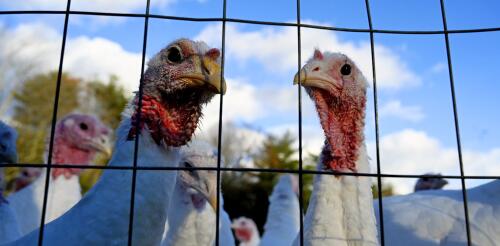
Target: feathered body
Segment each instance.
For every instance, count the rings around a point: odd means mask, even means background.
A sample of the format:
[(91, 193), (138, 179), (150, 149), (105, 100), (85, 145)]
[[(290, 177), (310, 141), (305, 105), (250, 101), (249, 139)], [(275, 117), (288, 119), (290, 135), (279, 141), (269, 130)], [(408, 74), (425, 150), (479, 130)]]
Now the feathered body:
[[(208, 205), (208, 197), (204, 197), (199, 190), (203, 189), (208, 194), (212, 190), (216, 190), (216, 180), (216, 175), (213, 171), (199, 170), (180, 170), (177, 174), (182, 177), (177, 179), (170, 204), (168, 224), (169, 229), (162, 245), (212, 245), (215, 239), (215, 213), (213, 208)], [(189, 144), (188, 147), (183, 148), (180, 167), (217, 167), (217, 156), (213, 148), (206, 143), (196, 141)], [(182, 176), (187, 177), (183, 180)]]
[[(216, 221), (215, 206), (217, 187), (216, 172), (205, 170), (182, 170), (178, 172), (178, 177), (170, 204), (168, 224), (168, 230), (162, 245), (205, 245), (209, 246), (214, 245), (216, 229), (215, 228)], [(183, 148), (180, 166), (186, 168), (190, 167), (194, 168), (213, 167), (217, 167), (217, 152), (209, 144), (199, 141), (195, 141)], [(224, 241), (231, 240), (231, 239), (225, 239), (221, 237), (219, 243), (222, 245), (231, 245)], [(220, 203), (221, 213), (225, 213), (222, 208), (224, 203)], [(224, 223), (222, 216), (220, 229)], [(230, 226), (227, 226), (230, 234)], [(234, 245), (234, 237), (231, 244)]]
[[(385, 242), (388, 245), (406, 245), (410, 246), (417, 245), (467, 245), (464, 208), (461, 190), (426, 190), (407, 195), (383, 198)], [(474, 188), (467, 190), (467, 199), (472, 245), (490, 246), (497, 245), (500, 241), (500, 180), (496, 180)], [(375, 209), (378, 213), (378, 201), (374, 202)], [(377, 219), (380, 219), (377, 212)]]
[[(14, 211), (9, 204), (0, 193), (0, 244), (8, 243), (17, 239), (22, 236), (21, 235), (20, 229), (18, 224), (18, 220)], [(1, 188), (0, 191), (1, 193)]]
[[(70, 164), (87, 165), (91, 163), (98, 152), (110, 152), (109, 139), (110, 130), (96, 118), (90, 115), (78, 114), (70, 114), (59, 121), (56, 126), (52, 159), (52, 164)], [(24, 183), (23, 180), (33, 178), (28, 176), (22, 176), (26, 173), (30, 173), (37, 171), (36, 177), (32, 183), (9, 196), (8, 199), (16, 213), (18, 218), (22, 234), (26, 234), (39, 227), (41, 222), (41, 216), (45, 189), (46, 169), (29, 167), (24, 169), (19, 178), (19, 182)], [(81, 198), (81, 188), (79, 182), (79, 174), (81, 170), (77, 168), (53, 168), (50, 176), (47, 200), (47, 207), (45, 221), (49, 222), (57, 218), (63, 214), (76, 204)]]
[(300, 229), (300, 215), (301, 217), (299, 202), (297, 196), (298, 186), (296, 178), (291, 175), (282, 175), (274, 188), (269, 200), (270, 203), (266, 222), (264, 228), (264, 232), (261, 241), (261, 245), (265, 246), (280, 245), (291, 245)]
[[(315, 104), (325, 136), (325, 144), (321, 153), (317, 169), (321, 171), (356, 173), (369, 173), (369, 168), (363, 132), (364, 126), (367, 82), (361, 72), (347, 56), (337, 53), (322, 53), (317, 49), (313, 56), (301, 70), (293, 82), (303, 84)], [(304, 244), (316, 246), (321, 245), (378, 245), (377, 232), (373, 207), (373, 199), (371, 191), (370, 177), (339, 175), (333, 174), (315, 175), (313, 190), (304, 222)], [(298, 236), (294, 244), (298, 244)]]
[[(6, 243), (14, 240), (20, 237), (21, 234), (17, 218), (15, 213), (8, 201), (7, 201), (3, 195), (4, 183), (5, 185), (4, 176), (4, 171), (3, 167), (0, 167), (0, 244)], [(15, 130), (6, 124), (0, 121), (0, 164), (13, 163), (17, 163), (17, 153), (16, 146), (17, 134)]]
[[(41, 217), (45, 188), (45, 179), (46, 171), (44, 168), (41, 174), (34, 182), (17, 192), (7, 197), (8, 200), (18, 217), (19, 224), (22, 234), (26, 234), (39, 227), (41, 222)], [(63, 177), (50, 180), (47, 200), (46, 221), (47, 223), (57, 218), (63, 214), (76, 204), (81, 198), (81, 189), (78, 176), (75, 175), (67, 179)]]
[[(210, 49), (203, 42), (195, 42), (185, 39), (180, 39), (172, 43), (153, 57), (145, 74), (143, 84), (143, 104), (139, 111), (137, 95), (122, 115), (123, 119), (117, 131), (117, 137), (114, 152), (108, 166), (133, 166), (135, 141), (138, 141), (137, 165), (152, 167), (175, 167), (180, 160), (179, 147), (187, 143), (192, 135), (192, 129), (197, 127), (202, 105), (206, 103), (225, 86), (221, 78), (217, 49)], [(79, 203), (61, 217), (45, 226), (44, 245), (126, 245), (128, 241), (132, 176), (132, 170), (106, 170), (98, 182), (82, 199)], [(132, 243), (138, 245), (159, 245), (161, 241), (169, 204), (176, 178), (176, 173), (171, 171), (144, 171), (138, 170), (136, 179), (134, 220), (132, 238)], [(14, 245), (32, 245), (38, 238), (38, 229), (12, 244)], [(190, 125), (186, 128), (180, 127)]]

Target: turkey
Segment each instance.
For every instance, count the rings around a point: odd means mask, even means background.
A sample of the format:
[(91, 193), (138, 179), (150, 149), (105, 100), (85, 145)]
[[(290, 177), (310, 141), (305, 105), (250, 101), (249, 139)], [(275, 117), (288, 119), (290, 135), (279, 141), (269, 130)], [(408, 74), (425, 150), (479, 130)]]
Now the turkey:
[(260, 245), (266, 246), (279, 245), (291, 245), (300, 229), (300, 211), (299, 202), (297, 197), (298, 191), (298, 182), (295, 176), (291, 175), (281, 175), (278, 182), (275, 186), (269, 199), (270, 203), (266, 222), (264, 227), (264, 231)]
[[(417, 245), (467, 245), (467, 238), (463, 200), (461, 190), (427, 190), (406, 195), (383, 198), (385, 245), (406, 245), (410, 246)], [(472, 245), (490, 246), (497, 245), (500, 240), (500, 180), (496, 180), (467, 190), (468, 210)], [(378, 213), (378, 201), (374, 202), (375, 209)]]
[(422, 177), (418, 179), (415, 185), (414, 190), (415, 192), (419, 191), (428, 190), (442, 189), (444, 186), (448, 184), (448, 181), (441, 177), (440, 178), (441, 174), (427, 173), (423, 175), (428, 175), (431, 177)]
[[(343, 54), (326, 52), (315, 50), (314, 55), (301, 70), (294, 80), (295, 85), (300, 82), (314, 102), (326, 138), (316, 170), (327, 172), (370, 173), (363, 131), (365, 115), (367, 81), (359, 69), (350, 58)], [(374, 212), (370, 177), (330, 174), (323, 174), (314, 176), (313, 191), (304, 221), (304, 245), (378, 245), (376, 222)], [(295, 244), (299, 244), (299, 237), (296, 237)]]
[[(203, 42), (197, 42), (186, 39), (180, 39), (173, 42), (163, 49), (150, 60), (142, 82), (142, 107), (138, 107), (139, 101), (138, 93), (122, 114), (123, 119), (116, 132), (117, 139), (112, 157), (108, 165), (112, 167), (133, 165), (135, 143), (137, 139), (139, 148), (136, 165), (157, 168), (175, 167), (180, 161), (179, 149), (189, 141), (198, 125), (203, 105), (210, 101), (216, 93), (224, 93), (226, 83), (221, 79), (220, 52), (217, 48), (210, 48)], [(62, 216), (45, 226), (44, 245), (127, 245), (129, 230), (131, 189), (133, 175), (132, 170), (119, 170), (107, 169), (93, 188), (75, 206)], [(132, 240), (133, 245), (160, 245), (168, 210), (169, 203), (176, 179), (176, 172), (155, 170), (138, 170), (136, 178)], [(12, 245), (32, 245), (38, 241), (38, 229), (17, 241)]]
[[(0, 244), (9, 242), (19, 238), (21, 234), (17, 218), (14, 211), (8, 201), (4, 198), (3, 194), (4, 182), (4, 169), (0, 165)], [(15, 130), (6, 124), (0, 121), (0, 164), (13, 163), (17, 163), (17, 155), (16, 146), (17, 134)]]
[[(57, 122), (54, 135), (54, 142), (52, 160), (52, 164), (73, 164), (84, 165), (91, 164), (98, 152), (109, 153), (111, 148), (109, 142), (110, 129), (93, 116), (82, 114), (70, 114)], [(15, 211), (18, 219), (22, 235), (29, 233), (40, 226), (45, 188), (45, 183), (46, 173), (45, 168), (38, 168), (28, 167), (21, 171), (21, 175), (18, 179), (17, 183), (27, 184), (29, 179), (36, 178), (33, 182), (20, 190), (7, 197), (9, 202)], [(83, 170), (76, 168), (52, 168), (47, 198), (46, 217), (46, 222), (50, 222), (63, 214), (76, 204), (81, 198), (81, 188), (79, 182), (79, 173)], [(45, 157), (49, 154), (45, 152)]]
[(235, 233), (235, 236), (240, 242), (239, 246), (256, 246), (260, 245), (260, 237), (258, 229), (255, 223), (252, 219), (245, 217), (240, 217), (234, 220), (233, 221), (231, 228), (232, 227)]
[[(168, 231), (165, 239), (161, 245), (181, 245), (185, 246), (194, 245), (214, 245), (216, 232), (215, 227), (216, 222), (217, 190), (217, 172), (205, 170), (180, 170), (177, 176), (177, 182), (175, 186), (169, 208), (168, 219)], [(183, 148), (181, 161), (179, 166), (186, 168), (196, 168), (217, 167), (217, 152), (208, 143), (199, 141), (190, 142), (188, 147)], [(221, 228), (224, 224), (223, 217), (227, 215), (221, 215), (221, 223), (220, 232), (221, 236), (219, 240), (220, 245), (234, 245), (234, 239), (232, 236), (229, 225), (224, 226), (229, 229), (230, 236), (224, 237), (221, 235), (225, 232)], [(221, 205), (220, 212), (226, 214)]]

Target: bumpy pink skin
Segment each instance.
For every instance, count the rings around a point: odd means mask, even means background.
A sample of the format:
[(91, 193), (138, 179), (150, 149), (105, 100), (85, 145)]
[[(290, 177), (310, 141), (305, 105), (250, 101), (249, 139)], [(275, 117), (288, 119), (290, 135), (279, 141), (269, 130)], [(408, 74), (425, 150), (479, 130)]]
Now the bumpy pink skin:
[[(91, 163), (95, 156), (99, 151), (90, 145), (90, 141), (98, 141), (104, 137), (109, 137), (111, 130), (93, 116), (81, 114), (72, 114), (67, 116), (57, 123), (55, 132), (52, 159), (52, 164), (87, 165)], [(81, 168), (53, 168), (51, 173), (53, 178), (56, 178), (62, 175), (67, 179), (71, 178), (73, 175), (77, 175), (81, 172)], [(87, 127), (86, 130), (81, 129), (80, 124), (84, 123)], [(66, 123), (72, 120), (72, 124)]]
[[(346, 57), (339, 59), (339, 55), (333, 58), (322, 54), (319, 50), (316, 50), (312, 59), (317, 61), (326, 62), (328, 69), (327, 73), (332, 79), (332, 83), (342, 86), (341, 88), (330, 91), (313, 87), (306, 87), (309, 94), (315, 103), (322, 127), (326, 138), (325, 145), (321, 154), (321, 161), (325, 169), (330, 169), (336, 171), (348, 171), (357, 172), (356, 163), (359, 150), (363, 141), (363, 132), (366, 102), (366, 85), (359, 83), (365, 83), (364, 78), (353, 62)], [(352, 66), (352, 72), (350, 76), (345, 76), (340, 73), (340, 68), (347, 63)]]
[[(202, 114), (202, 105), (208, 102), (215, 94), (206, 88), (202, 87), (196, 88), (191, 84), (186, 81), (185, 75), (194, 72), (197, 65), (192, 58), (203, 56), (208, 57), (220, 63), (220, 51), (215, 48), (210, 48), (204, 44), (186, 39), (180, 39), (173, 42), (152, 58), (148, 64), (148, 68), (144, 75), (142, 104), (140, 112), (139, 111), (137, 96), (135, 102), (136, 109), (132, 117), (132, 125), (128, 135), (128, 140), (132, 140), (142, 129), (147, 128), (155, 142), (159, 145), (164, 144), (168, 146), (181, 146), (189, 142), (198, 124), (199, 119)], [(183, 59), (181, 63), (173, 63), (168, 60), (168, 50), (174, 46), (180, 49)], [(141, 121), (138, 124), (139, 112)], [(203, 45), (204, 50), (198, 50)]]
[[(163, 142), (169, 146), (181, 146), (190, 140), (196, 128), (198, 120), (201, 115), (201, 109), (200, 105), (193, 104), (188, 107), (184, 105), (183, 106), (173, 105), (165, 105), (151, 96), (143, 96), (141, 111), (141, 121), (138, 128), (143, 129), (146, 124), (149, 131), (155, 142), (159, 145)], [(132, 127), (129, 132), (128, 138), (133, 139), (137, 133), (136, 127), (138, 118), (138, 110), (132, 115)]]

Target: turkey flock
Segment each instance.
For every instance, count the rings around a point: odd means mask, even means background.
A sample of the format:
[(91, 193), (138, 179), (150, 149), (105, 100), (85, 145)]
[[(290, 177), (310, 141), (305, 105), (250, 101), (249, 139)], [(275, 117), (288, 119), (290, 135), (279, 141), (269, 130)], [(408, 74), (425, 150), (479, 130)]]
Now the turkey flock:
[[(267, 219), (261, 236), (253, 219), (243, 217), (231, 219), (225, 210), (216, 170), (218, 160), (217, 150), (205, 142), (191, 140), (202, 119), (203, 106), (217, 94), (225, 94), (226, 85), (221, 73), (220, 49), (208, 47), (204, 42), (180, 39), (171, 43), (150, 59), (142, 81), (142, 91), (133, 98), (122, 112), (122, 120), (115, 132), (116, 138), (113, 149), (110, 142), (112, 131), (94, 116), (74, 113), (66, 116), (56, 123), (51, 163), (72, 165), (76, 167), (51, 168), (49, 174), (37, 167), (24, 167), (14, 182), (16, 191), (5, 197), (3, 193), (2, 169), (0, 176), (0, 245), (38, 245), (46, 178), (49, 177), (43, 241), (43, 245), (128, 245), (130, 214), (133, 213), (132, 245), (215, 245), (218, 230), (218, 245), (302, 245), (377, 245), (381, 243), (380, 231), (379, 201), (373, 199), (371, 177), (356, 174), (370, 172), (364, 134), (368, 82), (354, 62), (344, 54), (317, 50), (291, 81), (303, 87), (314, 103), (325, 138), (317, 166), (317, 170), (328, 174), (315, 175), (312, 193), (306, 213), (302, 220), (298, 197), (299, 187), (297, 177), (286, 174), (281, 175), (270, 196)], [(467, 238), (461, 190), (440, 190), (447, 182), (430, 173), (437, 178), (421, 178), (413, 194), (383, 198), (383, 212), (384, 240), (386, 245), (467, 245)], [(472, 245), (500, 245), (500, 179), (467, 191), (469, 220)], [(111, 158), (99, 181), (82, 197), (78, 180), (82, 165), (89, 165), (98, 153), (111, 153)], [(17, 163), (16, 130), (0, 121), (0, 164)], [(178, 171), (144, 170), (136, 171), (111, 169), (134, 165), (157, 169), (179, 167)], [(303, 219), (303, 238), (300, 237), (300, 223)], [(134, 200), (133, 212), (130, 206), (131, 196)], [(138, 156), (133, 155), (138, 141)], [(130, 185), (135, 177), (135, 191)], [(219, 225), (215, 228), (219, 210)]]

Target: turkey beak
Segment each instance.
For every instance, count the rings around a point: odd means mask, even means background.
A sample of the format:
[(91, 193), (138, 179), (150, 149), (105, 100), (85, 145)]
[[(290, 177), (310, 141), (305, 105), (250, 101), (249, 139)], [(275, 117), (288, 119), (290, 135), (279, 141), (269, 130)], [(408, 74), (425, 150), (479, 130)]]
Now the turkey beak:
[(200, 185), (202, 187), (193, 187), (196, 189), (202, 194), (214, 210), (215, 212), (217, 209), (218, 204), (217, 199), (217, 193), (218, 195), (217, 187), (217, 183), (214, 175), (206, 175), (204, 179)]
[(187, 79), (189, 84), (194, 87), (198, 87), (205, 86), (215, 93), (220, 94), (225, 94), (226, 89), (226, 85), (225, 80), (221, 75), (221, 68), (217, 61), (210, 57), (206, 56), (199, 57), (193, 57), (195, 66), (195, 71), (183, 75), (182, 77)]
[(306, 72), (304, 68), (302, 69), (297, 73), (296, 74), (294, 77), (293, 84), (296, 85), (300, 83), (302, 85), (304, 85), (305, 80), (306, 76)]
[(339, 82), (332, 78), (328, 75), (322, 71), (317, 68), (312, 68), (305, 66), (295, 75), (293, 83), (294, 85), (299, 84), (306, 87), (314, 87), (330, 91), (343, 89), (343, 82)]
[(92, 144), (94, 148), (98, 151), (102, 153), (107, 157), (111, 156), (112, 152), (112, 148), (110, 138), (106, 136), (104, 138), (104, 136), (95, 140)]

